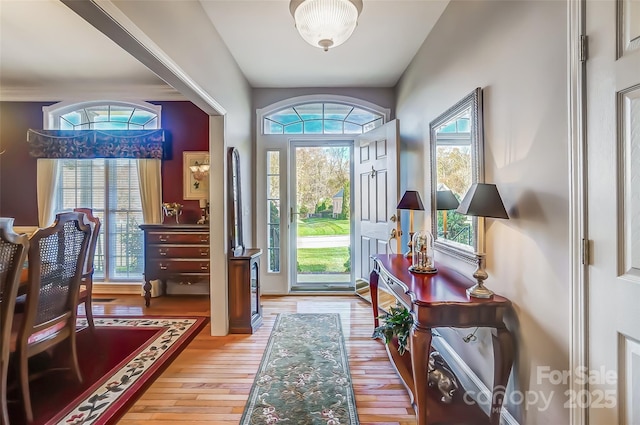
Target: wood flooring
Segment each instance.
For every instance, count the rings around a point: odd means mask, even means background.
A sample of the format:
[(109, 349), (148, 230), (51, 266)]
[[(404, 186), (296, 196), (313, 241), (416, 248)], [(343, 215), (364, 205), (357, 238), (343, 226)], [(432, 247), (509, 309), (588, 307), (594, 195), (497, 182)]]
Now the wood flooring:
[[(319, 313), (332, 312), (340, 314), (349, 358), (359, 420), (362, 425), (416, 425), (415, 414), (404, 386), (388, 358), (383, 344), (378, 340), (371, 339), (373, 324), (370, 304), (355, 295), (325, 296), (294, 296), (262, 297), (264, 324), (254, 335), (230, 335), (222, 337), (211, 337), (208, 325), (154, 382), (121, 419), (119, 425), (238, 424), (277, 314), (282, 312), (303, 313)], [(95, 300), (93, 309), (95, 315), (188, 315), (209, 316), (209, 298), (201, 296), (176, 296), (153, 298), (150, 308), (145, 308), (143, 297), (127, 296), (105, 301)]]

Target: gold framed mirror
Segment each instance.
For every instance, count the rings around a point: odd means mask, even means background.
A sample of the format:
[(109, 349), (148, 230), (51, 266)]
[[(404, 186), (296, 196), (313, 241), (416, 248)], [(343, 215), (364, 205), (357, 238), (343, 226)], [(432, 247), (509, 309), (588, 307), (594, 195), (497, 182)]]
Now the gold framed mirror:
[(431, 150), (431, 215), (432, 231), (434, 238), (434, 249), (475, 265), (477, 252), (484, 252), (484, 247), (480, 245), (480, 233), (478, 218), (457, 213), (455, 209), (473, 183), (484, 183), (482, 99), (482, 88), (477, 88), (435, 119), (430, 124)]

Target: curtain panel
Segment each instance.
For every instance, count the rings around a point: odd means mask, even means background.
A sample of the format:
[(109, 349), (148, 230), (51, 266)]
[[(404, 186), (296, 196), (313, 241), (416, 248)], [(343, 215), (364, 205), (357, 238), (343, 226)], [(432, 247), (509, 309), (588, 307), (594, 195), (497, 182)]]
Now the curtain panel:
[(37, 158), (64, 159), (124, 158), (133, 159), (163, 159), (164, 153), (165, 132), (161, 129), (153, 130), (40, 130), (28, 129), (27, 134), (27, 141), (30, 145), (30, 156)]

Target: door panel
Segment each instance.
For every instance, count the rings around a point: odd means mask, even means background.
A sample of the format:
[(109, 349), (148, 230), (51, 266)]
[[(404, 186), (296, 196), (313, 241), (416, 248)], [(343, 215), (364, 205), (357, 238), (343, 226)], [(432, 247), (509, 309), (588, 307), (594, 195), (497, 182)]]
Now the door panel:
[(640, 45), (632, 40), (640, 35), (638, 18), (640, 11), (640, 3), (636, 0), (586, 1), (586, 33), (590, 39), (589, 57), (587, 61), (587, 140), (588, 236), (592, 241), (593, 250), (588, 271), (588, 345), (589, 371), (597, 374), (589, 383), (588, 406), (589, 424), (640, 424), (640, 351), (640, 310), (637, 306), (640, 295), (640, 168)]
[[(352, 141), (294, 141), (290, 143), (290, 203), (290, 249), (292, 285), (292, 291), (330, 291), (353, 290), (354, 286), (353, 271), (349, 266), (352, 262), (351, 215), (345, 232), (345, 220), (342, 216), (345, 203), (342, 202), (347, 190), (351, 193), (353, 148)], [(325, 209), (315, 208), (323, 204)]]
[(392, 216), (396, 214), (396, 207), (398, 200), (398, 120), (394, 120), (356, 138), (355, 179), (356, 185), (354, 189), (355, 201), (359, 215), (355, 217), (355, 236), (360, 248), (360, 255), (355, 257), (356, 263), (354, 269), (358, 271), (356, 280), (368, 282), (372, 264), (370, 255), (389, 252), (399, 252), (399, 237), (390, 248), (391, 231), (396, 229), (396, 223), (391, 220)]

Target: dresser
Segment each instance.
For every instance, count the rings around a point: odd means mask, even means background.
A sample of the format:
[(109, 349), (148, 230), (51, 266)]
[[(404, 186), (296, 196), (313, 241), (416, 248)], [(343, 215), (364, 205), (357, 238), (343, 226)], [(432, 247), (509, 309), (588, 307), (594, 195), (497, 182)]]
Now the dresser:
[(229, 291), (229, 333), (237, 333), (252, 334), (262, 323), (262, 314), (260, 302), (260, 294), (259, 273), (261, 249), (248, 249), (244, 248), (236, 251), (230, 251), (228, 259)]
[(208, 293), (210, 269), (210, 256), (209, 229), (208, 225), (184, 224), (145, 224), (138, 226), (144, 231), (144, 277), (145, 305), (150, 307), (151, 295), (151, 280), (158, 280), (162, 281), (162, 293), (167, 294), (167, 279), (175, 280), (185, 284), (205, 285)]
[[(408, 268), (411, 264), (410, 260), (399, 254), (372, 255), (374, 266), (370, 276), (370, 284), (374, 326), (378, 327), (378, 288), (383, 287), (413, 314), (413, 326), (410, 338), (410, 353), (400, 356), (396, 347), (388, 345), (387, 350), (389, 357), (409, 391), (416, 409), (418, 425), (443, 422), (456, 423), (456, 413), (461, 413), (431, 402), (428, 390), (428, 354), (431, 349), (432, 329), (438, 327), (449, 327), (462, 328), (485, 327), (492, 328), (493, 338), (494, 370), (490, 417), (485, 419), (480, 411), (475, 424), (500, 425), (500, 413), (510, 372), (513, 364), (515, 352), (514, 338), (504, 323), (505, 314), (512, 308), (509, 300), (496, 294), (490, 299), (470, 298), (466, 293), (466, 289), (476, 283), (457, 271), (440, 264), (436, 264), (438, 272), (434, 274), (421, 274), (409, 272)], [(455, 408), (459, 410), (470, 406), (466, 405)]]

